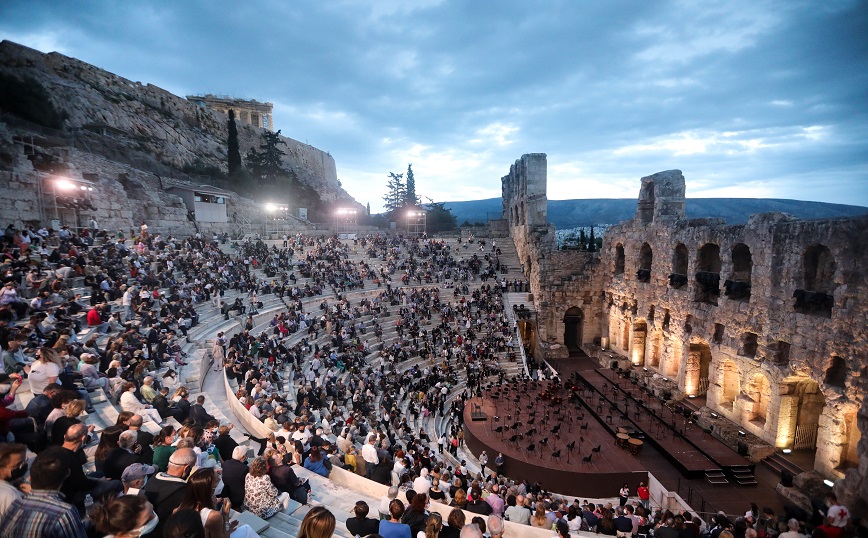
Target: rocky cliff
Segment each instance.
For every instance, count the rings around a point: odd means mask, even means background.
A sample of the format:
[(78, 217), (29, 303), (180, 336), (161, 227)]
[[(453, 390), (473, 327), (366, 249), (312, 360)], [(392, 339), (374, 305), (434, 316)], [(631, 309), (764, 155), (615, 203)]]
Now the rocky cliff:
[[(167, 220), (166, 227), (193, 228), (180, 198), (162, 191), (167, 182), (213, 183), (216, 179), (192, 174), (212, 172), (212, 176), (226, 172), (227, 115), (207, 109), (158, 87), (126, 79), (79, 60), (56, 53), (45, 54), (9, 41), (0, 42), (0, 72), (37, 81), (48, 93), (52, 104), (66, 117), (62, 130), (50, 130), (27, 124), (7, 115), (0, 116), (0, 170), (6, 180), (0, 187), (4, 200), (0, 204), (0, 214), (4, 220), (26, 221), (50, 215), (51, 211), (38, 205), (44, 194), (22, 192), (45, 180), (46, 174), (61, 173), (69, 177), (93, 181), (96, 185), (92, 212), (109, 227), (123, 227), (135, 224), (141, 219)], [(284, 165), (300, 182), (313, 188), (325, 202), (352, 199), (338, 184), (334, 157), (312, 146), (286, 137)], [(228, 213), (244, 214), (253, 221), (264, 219), (259, 206), (234, 194)], [(238, 122), (238, 135), (242, 154), (259, 143), (262, 129)], [(77, 219), (89, 218), (86, 210)]]

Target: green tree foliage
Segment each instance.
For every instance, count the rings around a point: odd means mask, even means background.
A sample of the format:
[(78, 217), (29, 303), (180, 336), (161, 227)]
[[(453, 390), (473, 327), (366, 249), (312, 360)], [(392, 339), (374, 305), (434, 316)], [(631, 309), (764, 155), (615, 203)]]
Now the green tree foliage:
[(457, 228), (457, 218), (452, 213), (450, 209), (445, 208), (445, 203), (441, 202), (435, 202), (428, 197), (426, 229), (429, 234), (445, 231), (450, 231)]
[(587, 240), (585, 232), (583, 228), (581, 228), (580, 231), (579, 244), (582, 249), (586, 248), (587, 242)]
[(280, 145), (287, 145), (280, 137), (281, 130), (275, 132), (263, 131), (259, 150), (252, 148), (247, 152), (246, 159), (247, 167), (257, 182), (260, 189), (270, 190), (278, 184), (278, 178), (289, 176), (288, 172), (284, 169), (282, 159), (285, 154)]
[(384, 206), (389, 214), (405, 206), (406, 192), (406, 186), (403, 180), (403, 174), (396, 174), (390, 171), (387, 187), (387, 193), (383, 198), (385, 203)]
[(62, 129), (66, 114), (57, 110), (51, 101), (48, 93), (38, 80), (28, 76), (21, 78), (5, 73), (0, 73), (0, 109), (42, 126), (57, 129)]
[(416, 193), (416, 190), (414, 174), (412, 170), (412, 164), (408, 164), (406, 175), (406, 180), (405, 184), (406, 190), (404, 197), (404, 206), (414, 206), (419, 204), (420, 200)]
[(588, 251), (591, 252), (595, 252), (597, 247), (597, 242), (595, 238), (595, 235), (593, 226), (592, 225), (590, 232), (590, 238), (588, 244)]
[(234, 110), (229, 110), (228, 129), (228, 138), (227, 142), (228, 148), (228, 170), (229, 176), (234, 177), (238, 174), (242, 166), (242, 163), (238, 139), (238, 133), (235, 118)]

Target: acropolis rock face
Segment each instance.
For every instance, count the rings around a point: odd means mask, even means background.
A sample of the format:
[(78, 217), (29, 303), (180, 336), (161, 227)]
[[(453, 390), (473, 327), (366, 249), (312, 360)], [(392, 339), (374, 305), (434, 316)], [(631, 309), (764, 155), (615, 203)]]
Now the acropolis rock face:
[(635, 218), (607, 229), (600, 252), (556, 250), (553, 227), (546, 222), (546, 155), (524, 154), (502, 180), (504, 217), (529, 280), (535, 303), (541, 355), (564, 355), (571, 346), (599, 359), (604, 366), (633, 364), (670, 398), (706, 397), (703, 420), (718, 422), (718, 434), (735, 447), (740, 441), (736, 430), (743, 430), (750, 458), (758, 461), (781, 449), (816, 451), (813, 472), (836, 482), (835, 490), (854, 513), (868, 513), (868, 444), (860, 435), (868, 426), (868, 411), (864, 400), (868, 363), (868, 297), (864, 276), (868, 261), (868, 217), (826, 220), (798, 220), (780, 213), (754, 215), (746, 225), (727, 225), (720, 219), (688, 220), (685, 216), (685, 179), (679, 170), (664, 171), (641, 179)]
[[(73, 179), (87, 179), (97, 185), (92, 201), (100, 224), (106, 228), (126, 228), (146, 219), (166, 231), (187, 232), (195, 231), (178, 196), (163, 192), (167, 183), (196, 183), (199, 176), (186, 177), (180, 170), (206, 170), (211, 166), (226, 172), (228, 127), (228, 115), (201, 106), (153, 85), (129, 80), (73, 58), (57, 53), (45, 54), (9, 41), (0, 42), (0, 72), (21, 78), (28, 77), (40, 83), (49, 95), (56, 109), (67, 116), (62, 129), (57, 131), (22, 124), (4, 116), (10, 123), (0, 128), (3, 151), (0, 157), (0, 211), (8, 221), (22, 223), (52, 217), (39, 208), (36, 185), (46, 179), (46, 173), (31, 166), (34, 147), (41, 158), (56, 162), (64, 175)], [(325, 202), (351, 198), (339, 185), (334, 158), (326, 152), (291, 138), (283, 137), (284, 165), (301, 183), (312, 187)], [(238, 121), (237, 126), (241, 153), (258, 146), (264, 130)], [(232, 196), (229, 213), (245, 214), (252, 219), (263, 219), (263, 209), (240, 197)], [(32, 193), (32, 201), (21, 195), (19, 188)], [(81, 218), (90, 219), (90, 212)]]

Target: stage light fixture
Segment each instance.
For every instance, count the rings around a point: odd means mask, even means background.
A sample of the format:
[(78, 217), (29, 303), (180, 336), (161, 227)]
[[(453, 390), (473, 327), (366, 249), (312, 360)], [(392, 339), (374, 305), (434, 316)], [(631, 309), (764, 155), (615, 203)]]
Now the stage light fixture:
[(827, 479), (823, 481), (824, 484), (829, 487), (833, 487), (834, 485), (834, 483), (830, 480)]
[(792, 451), (792, 449), (786, 448), (781, 451), (785, 454), (790, 454)]

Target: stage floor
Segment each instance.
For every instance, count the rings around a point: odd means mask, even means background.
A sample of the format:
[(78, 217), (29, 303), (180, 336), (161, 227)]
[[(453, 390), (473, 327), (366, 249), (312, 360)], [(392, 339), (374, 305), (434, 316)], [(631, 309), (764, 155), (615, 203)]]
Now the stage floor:
[[(465, 437), (470, 450), (477, 455), (484, 449), (488, 452), (490, 468), (498, 452), (502, 452), (506, 460), (504, 473), (512, 479), (540, 482), (545, 489), (570, 496), (598, 498), (615, 497), (622, 484), (626, 482), (634, 494), (640, 480), (647, 481), (647, 472), (651, 472), (669, 491), (678, 491), (697, 511), (712, 512), (723, 510), (729, 514), (743, 514), (749, 501), (781, 511), (786, 500), (774, 490), (780, 478), (763, 465), (756, 465), (755, 474), (758, 486), (746, 488), (733, 485), (711, 485), (703, 478), (688, 479), (650, 442), (646, 441), (637, 455), (617, 445), (613, 432), (620, 425), (627, 425), (618, 413), (607, 413), (608, 405), (604, 406), (602, 416), (595, 412), (597, 399), (590, 399), (587, 389), (583, 404), (569, 401), (570, 391), (566, 388), (548, 394), (544, 401), (541, 396), (550, 384), (507, 384), (484, 393), (483, 397), (471, 399), (465, 407)], [(562, 380), (571, 379), (575, 371), (581, 376), (605, 378), (606, 370), (600, 371), (598, 362), (588, 358), (571, 358), (558, 361), (557, 367)], [(713, 456), (736, 463), (729, 456), (741, 457), (727, 447), (715, 447)], [(687, 458), (688, 453), (696, 452), (698, 458), (708, 459), (683, 440), (679, 440), (680, 458)], [(486, 417), (485, 421), (472, 421), (477, 404)], [(550, 430), (560, 421), (559, 440)], [(630, 382), (622, 379), (621, 387), (632, 391)], [(547, 437), (548, 446), (540, 450), (540, 441)], [(551, 396), (560, 397), (561, 403), (552, 405)], [(509, 431), (495, 431), (498, 426), (510, 426)], [(613, 414), (613, 424), (607, 424), (607, 414)], [(566, 448), (571, 441), (576, 443), (573, 452)], [(632, 424), (636, 419), (631, 407), (629, 417)], [(590, 463), (583, 463), (582, 458), (592, 455)], [(548, 422), (542, 422), (547, 410), (549, 414)], [(512, 435), (524, 436), (511, 441)], [(559, 457), (552, 457), (555, 451), (560, 451)], [(598, 454), (591, 450), (600, 447)], [(579, 428), (587, 423), (587, 430)], [(560, 416), (554, 413), (560, 407)], [(516, 422), (522, 423), (513, 430)]]

